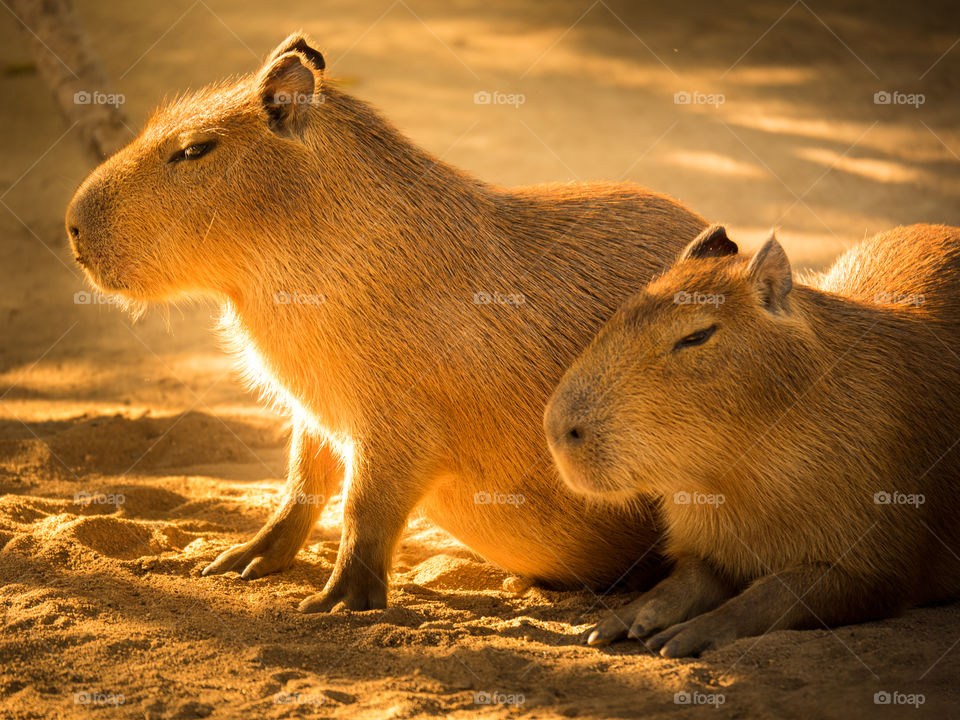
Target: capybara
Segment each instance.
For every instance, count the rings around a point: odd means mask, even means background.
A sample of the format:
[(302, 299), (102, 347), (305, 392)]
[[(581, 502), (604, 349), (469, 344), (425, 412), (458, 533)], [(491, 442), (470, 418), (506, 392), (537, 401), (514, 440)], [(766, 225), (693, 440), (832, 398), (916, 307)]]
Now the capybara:
[(516, 574), (551, 585), (605, 587), (627, 574), (652, 582), (664, 563), (649, 547), (659, 539), (650, 505), (614, 508), (584, 501), (559, 481), (540, 430), (543, 406), (566, 367), (632, 290), (661, 271), (707, 222), (669, 198), (631, 184), (591, 183), (503, 189), (477, 180), (415, 146), (375, 112), (325, 78), (323, 57), (301, 33), (284, 40), (255, 75), (203, 90), (160, 109), (137, 138), (94, 171), (77, 192), (67, 211), (67, 228), (76, 257), (96, 286), (123, 299), (137, 312), (146, 303), (202, 294), (222, 304), (222, 331), (252, 382), (292, 412), (294, 427), (287, 499), (251, 541), (227, 550), (205, 569), (205, 574), (236, 570), (251, 579), (290, 566), (323, 505), (315, 500), (335, 494), (345, 469), (343, 530), (337, 563), (322, 593), (303, 600), (303, 611), (384, 607), (392, 552), (409, 515), (419, 504), (429, 517), (484, 557)]
[(773, 236), (747, 261), (719, 225), (703, 231), (671, 269), (625, 302), (563, 377), (545, 411), (545, 431), (563, 479), (577, 492), (617, 500), (641, 493), (660, 498), (667, 556), (677, 562), (670, 576), (587, 633), (589, 644), (602, 644), (629, 634), (667, 657), (685, 656), (776, 629), (826, 627), (887, 617), (909, 606), (943, 601), (960, 595), (960, 447), (960, 228), (916, 224), (878, 235), (847, 251), (828, 272), (794, 283), (787, 255)]

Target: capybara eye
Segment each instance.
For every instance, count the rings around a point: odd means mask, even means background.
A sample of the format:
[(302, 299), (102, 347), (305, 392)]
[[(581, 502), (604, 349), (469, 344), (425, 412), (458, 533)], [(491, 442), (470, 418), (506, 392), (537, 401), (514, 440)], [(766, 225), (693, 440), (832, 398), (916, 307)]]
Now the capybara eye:
[(172, 154), (168, 161), (170, 163), (175, 163), (185, 159), (192, 160), (198, 159), (208, 153), (217, 144), (212, 141), (192, 144), (183, 149)]
[(717, 329), (716, 324), (709, 327), (690, 334), (682, 338), (676, 342), (673, 349), (674, 351), (685, 348), (704, 344), (714, 334)]

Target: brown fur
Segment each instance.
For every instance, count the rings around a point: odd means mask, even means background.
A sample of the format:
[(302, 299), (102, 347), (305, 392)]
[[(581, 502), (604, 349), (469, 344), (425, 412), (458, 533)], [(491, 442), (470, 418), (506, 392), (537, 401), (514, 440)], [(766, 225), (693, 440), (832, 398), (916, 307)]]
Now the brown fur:
[[(941, 601), (960, 595), (957, 481), (960, 470), (960, 286), (960, 228), (915, 225), (876, 236), (851, 249), (827, 272), (794, 286), (785, 253), (773, 237), (748, 264), (717, 227), (704, 232), (674, 267), (622, 306), (566, 374), (548, 404), (545, 423), (555, 457), (568, 484), (579, 492), (626, 497), (639, 491), (661, 496), (668, 555), (695, 568), (711, 601), (702, 603), (688, 585), (669, 609), (652, 610), (645, 597), (599, 626), (591, 641), (604, 642), (629, 633), (649, 641), (667, 655), (688, 654), (773, 628), (829, 626), (887, 616), (906, 606)], [(876, 493), (924, 495), (923, 504), (878, 504)], [(704, 343), (678, 348), (677, 342), (711, 326), (717, 329)], [(694, 292), (705, 302), (677, 303)]]
[[(472, 178), (414, 146), (368, 107), (324, 79), (315, 57), (302, 52), (304, 38), (294, 34), (279, 47), (258, 74), (178, 100), (159, 112), (135, 141), (96, 170), (77, 192), (66, 219), (74, 249), (95, 284), (133, 305), (197, 295), (213, 296), (224, 306), (222, 330), (252, 382), (289, 409), (296, 419), (288, 502), (252, 541), (224, 552), (205, 572), (239, 569), (252, 578), (289, 565), (319, 512), (317, 505), (296, 502), (297, 495), (333, 495), (339, 482), (335, 457), (347, 465), (343, 536), (337, 564), (323, 594), (304, 602), (305, 610), (383, 606), (392, 548), (415, 505), (477, 552), (508, 570), (553, 584), (607, 586), (632, 568), (647, 579), (659, 563), (649, 548), (657, 537), (647, 504), (614, 509), (578, 498), (558, 481), (539, 429), (544, 401), (567, 365), (632, 289), (655, 275), (706, 223), (672, 200), (633, 185), (594, 183), (501, 189)], [(190, 143), (219, 142), (202, 158), (167, 161)], [(477, 503), (476, 493), (523, 496), (521, 505)], [(520, 296), (515, 305), (475, 302), (477, 293)], [(309, 301), (277, 304), (277, 292)]]

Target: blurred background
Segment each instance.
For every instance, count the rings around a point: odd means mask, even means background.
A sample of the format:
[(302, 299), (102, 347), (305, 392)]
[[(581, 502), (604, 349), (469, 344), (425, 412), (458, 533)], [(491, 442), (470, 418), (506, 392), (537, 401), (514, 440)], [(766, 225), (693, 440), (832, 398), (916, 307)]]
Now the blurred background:
[[(29, 645), (0, 643), (0, 698), (17, 698), (24, 717), (43, 717), (54, 694), (75, 710), (69, 693), (93, 687), (127, 696), (141, 717), (235, 716), (239, 704), (296, 685), (337, 698), (328, 681), (337, 671), (381, 694), (360, 708), (380, 718), (451, 709), (464, 688), (544, 694), (543, 703), (619, 716), (668, 705), (677, 688), (747, 682), (753, 710), (811, 707), (832, 687), (843, 717), (872, 717), (878, 672), (890, 688), (907, 688), (923, 670), (931, 702), (955, 712), (957, 608), (922, 611), (873, 631), (843, 629), (843, 642), (821, 631), (799, 650), (792, 640), (763, 640), (778, 658), (777, 668), (721, 655), (719, 664), (658, 665), (639, 656), (618, 664), (585, 649), (566, 649), (574, 615), (601, 611), (590, 596), (530, 591), (521, 602), (500, 589), (503, 578), (424, 524), (416, 525), (397, 558), (398, 587), (423, 590), (423, 604), (404, 594), (385, 631), (374, 619), (331, 620), (296, 616), (291, 607), (325, 580), (338, 545), (337, 509), (329, 508), (293, 571), (236, 587), (237, 578), (197, 579), (198, 569), (227, 545), (255, 533), (276, 501), (285, 471), (284, 422), (242, 389), (210, 331), (217, 309), (203, 304), (151, 312), (137, 324), (88, 288), (67, 247), (63, 219), (67, 201), (94, 164), (40, 69), (52, 59), (36, 52), (38, 28), (21, 26), (12, 0), (0, 3), (0, 452), (0, 600), (6, 630), (30, 635)], [(324, 52), (330, 73), (429, 151), (487, 181), (504, 185), (595, 179), (627, 179), (673, 196), (729, 231), (748, 250), (775, 226), (796, 268), (822, 268), (853, 242), (902, 223), (960, 223), (960, 10), (957, 0), (675, 0), (669, 3), (616, 0), (168, 0), (162, 3), (75, 0), (76, 17), (116, 93), (131, 138), (164, 98), (236, 74), (252, 72), (288, 33), (303, 28)], [(123, 507), (77, 505), (76, 492), (124, 494)], [(744, 708), (731, 701), (721, 716)]]

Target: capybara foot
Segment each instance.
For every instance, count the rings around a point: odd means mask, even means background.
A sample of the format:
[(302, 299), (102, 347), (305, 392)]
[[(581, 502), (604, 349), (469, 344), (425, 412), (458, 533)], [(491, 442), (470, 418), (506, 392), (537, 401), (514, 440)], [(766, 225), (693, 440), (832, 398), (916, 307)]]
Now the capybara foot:
[(719, 606), (731, 596), (733, 590), (708, 565), (695, 556), (682, 556), (669, 576), (634, 601), (610, 614), (593, 629), (584, 635), (588, 645), (604, 645), (625, 637), (642, 640)]
[(233, 546), (222, 553), (201, 572), (204, 576), (235, 571), (240, 572), (243, 579), (256, 579), (271, 573), (283, 570), (291, 566), (300, 546), (290, 548), (282, 535), (262, 537), (258, 535), (248, 542)]
[(352, 582), (342, 579), (335, 582), (329, 582), (322, 592), (311, 596), (303, 600), (298, 607), (299, 611), (305, 613), (335, 612), (342, 610), (350, 610), (359, 611), (375, 609), (384, 609), (387, 605), (386, 583), (382, 581), (360, 582)]
[(740, 637), (736, 627), (709, 613), (675, 625), (645, 641), (648, 648), (666, 658), (678, 658), (698, 655), (703, 652), (721, 647)]
[(585, 642), (592, 646), (601, 646), (628, 637), (635, 639), (643, 639), (652, 633), (676, 623), (676, 610), (656, 601), (648, 592), (638, 599), (611, 613), (592, 629), (584, 633)]

